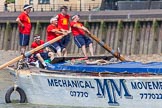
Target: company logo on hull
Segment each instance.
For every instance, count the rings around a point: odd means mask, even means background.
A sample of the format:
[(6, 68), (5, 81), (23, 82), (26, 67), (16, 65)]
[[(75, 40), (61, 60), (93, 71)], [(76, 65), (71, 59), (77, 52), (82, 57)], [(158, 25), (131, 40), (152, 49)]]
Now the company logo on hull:
[[(95, 80), (97, 84), (97, 91), (98, 89), (97, 96), (100, 98), (106, 98), (107, 95), (108, 99), (108, 104), (111, 106), (119, 106), (119, 105), (118, 101), (116, 97), (119, 96), (120, 96), (121, 99), (123, 95), (126, 99), (131, 99), (133, 98), (128, 89), (127, 88), (126, 83), (125, 85), (126, 80), (122, 79), (119, 79), (119, 81), (116, 81), (112, 79), (105, 79), (101, 80), (99, 79), (95, 79)], [(117, 83), (118, 82), (120, 83)]]

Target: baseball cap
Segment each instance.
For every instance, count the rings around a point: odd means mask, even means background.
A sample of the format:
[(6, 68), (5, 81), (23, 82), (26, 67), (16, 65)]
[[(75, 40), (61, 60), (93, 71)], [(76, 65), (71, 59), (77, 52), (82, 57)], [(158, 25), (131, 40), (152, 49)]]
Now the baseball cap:
[(32, 8), (32, 6), (27, 4), (25, 4), (23, 8), (25, 10), (29, 8)]

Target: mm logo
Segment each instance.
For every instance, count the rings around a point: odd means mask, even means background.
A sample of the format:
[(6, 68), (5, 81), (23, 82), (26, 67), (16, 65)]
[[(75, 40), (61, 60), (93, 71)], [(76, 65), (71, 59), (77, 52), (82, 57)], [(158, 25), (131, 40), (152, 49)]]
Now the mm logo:
[[(108, 100), (108, 104), (112, 106), (119, 106), (119, 102), (118, 104), (116, 97), (117, 95), (121, 97), (119, 98), (122, 98), (122, 94), (126, 99), (131, 99), (133, 98), (131, 94), (129, 92), (125, 84), (126, 80), (122, 79), (119, 79), (119, 81), (114, 81), (113, 79), (105, 79), (101, 80), (103, 81), (102, 83), (100, 79), (93, 79), (96, 81), (97, 85), (97, 89), (98, 91), (97, 96), (100, 98), (105, 98), (107, 94)], [(116, 83), (118, 82), (118, 84)]]

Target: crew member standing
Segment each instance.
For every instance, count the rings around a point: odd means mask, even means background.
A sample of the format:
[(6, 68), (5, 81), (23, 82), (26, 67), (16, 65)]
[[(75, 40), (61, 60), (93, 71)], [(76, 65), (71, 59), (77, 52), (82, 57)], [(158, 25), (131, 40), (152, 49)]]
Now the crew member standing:
[(30, 37), (31, 27), (31, 23), (30, 19), (29, 14), (31, 10), (32, 6), (31, 6), (27, 4), (25, 5), (24, 5), (23, 9), (25, 10), (17, 17), (16, 22), (18, 23), (19, 31), (19, 42), (21, 49), (21, 54), (24, 54), (26, 50), (26, 46), (30, 45), (29, 44)]
[(64, 49), (65, 55), (63, 56), (67, 56), (67, 48), (66, 48), (70, 40), (70, 34), (68, 33), (71, 33), (70, 24), (70, 16), (67, 12), (68, 10), (67, 6), (62, 6), (60, 9), (61, 13), (59, 13), (56, 17), (58, 20), (58, 27), (61, 31), (66, 32), (67, 32), (67, 35), (65, 36), (61, 39), (61, 43), (65, 48)]

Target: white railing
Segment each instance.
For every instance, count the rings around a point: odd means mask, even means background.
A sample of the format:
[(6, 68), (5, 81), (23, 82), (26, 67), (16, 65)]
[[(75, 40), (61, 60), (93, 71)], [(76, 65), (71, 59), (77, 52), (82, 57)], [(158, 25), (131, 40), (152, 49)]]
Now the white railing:
[[(97, 9), (95, 10), (99, 9), (100, 5), (101, 4), (96, 3), (98, 4), (94, 3), (94, 4), (92, 3), (90, 4), (86, 4), (82, 6), (74, 4), (70, 4), (66, 5), (68, 7), (69, 11), (89, 11), (93, 10)], [(60, 7), (64, 5), (65, 4), (56, 4), (58, 5), (54, 4), (40, 4), (36, 5), (33, 5), (32, 11), (59, 11)], [(9, 12), (19, 11), (23, 11), (23, 5), (20, 5), (8, 4), (8, 7), (7, 8)], [(0, 10), (1, 12), (4, 11), (4, 6), (2, 5), (0, 5)]]

